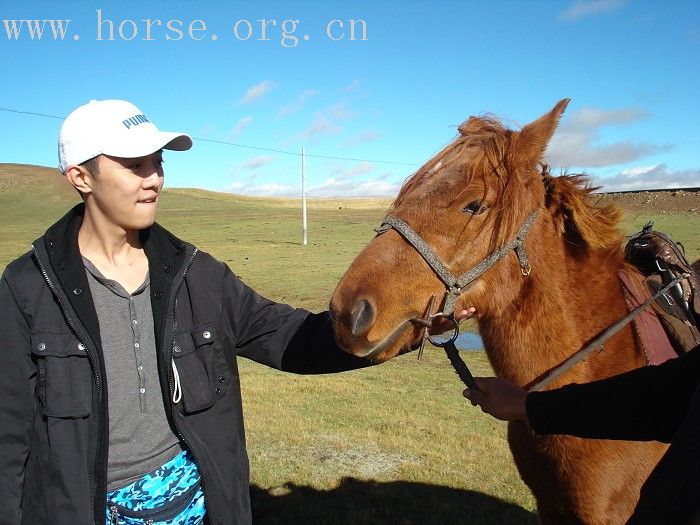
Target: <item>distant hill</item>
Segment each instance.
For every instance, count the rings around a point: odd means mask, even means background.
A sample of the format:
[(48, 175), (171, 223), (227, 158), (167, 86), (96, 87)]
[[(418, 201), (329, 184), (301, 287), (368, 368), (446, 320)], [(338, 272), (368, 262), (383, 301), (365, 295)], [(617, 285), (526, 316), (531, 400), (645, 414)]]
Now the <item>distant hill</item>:
[[(0, 202), (6, 203), (10, 201), (19, 206), (26, 199), (28, 204), (36, 204), (36, 200), (62, 205), (79, 202), (79, 196), (57, 169), (40, 166), (6, 163), (0, 163)], [(615, 203), (624, 210), (645, 213), (678, 213), (700, 215), (700, 192), (695, 189), (661, 190), (600, 194), (601, 201)], [(261, 198), (190, 188), (171, 188), (164, 190), (173, 206), (181, 205), (193, 199), (216, 201), (223, 204), (229, 203), (282, 207), (299, 207), (299, 199), (283, 198)], [(313, 206), (317, 208), (328, 208), (348, 206), (354, 208), (387, 208), (392, 198), (354, 199), (313, 199)]]
[(50, 196), (52, 201), (68, 203), (79, 200), (79, 196), (62, 175), (58, 169), (31, 165), (4, 163), (0, 163), (0, 195), (12, 194), (18, 196)]
[[(58, 169), (43, 166), (9, 163), (0, 163), (0, 199), (13, 195), (21, 200), (25, 197), (35, 198), (48, 198), (52, 202), (68, 204), (80, 202), (80, 197), (65, 179)], [(167, 188), (167, 173), (165, 193), (173, 204), (193, 199), (261, 206), (290, 207), (299, 208), (299, 198), (270, 198), (256, 197), (192, 188)], [(356, 199), (339, 198), (337, 199), (313, 199), (315, 208), (351, 207), (355, 209), (364, 208), (387, 208), (392, 199), (388, 198), (378, 198)]]

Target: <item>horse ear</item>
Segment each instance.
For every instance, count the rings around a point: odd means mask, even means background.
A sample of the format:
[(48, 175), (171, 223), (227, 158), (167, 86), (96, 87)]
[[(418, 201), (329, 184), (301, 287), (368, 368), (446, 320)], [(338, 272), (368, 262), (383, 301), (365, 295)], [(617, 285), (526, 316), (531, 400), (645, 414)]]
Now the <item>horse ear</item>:
[(560, 101), (555, 105), (553, 109), (533, 122), (523, 127), (516, 137), (515, 146), (513, 153), (514, 159), (518, 164), (530, 167), (535, 165), (540, 161), (549, 142), (556, 129), (561, 116), (570, 102), (569, 98)]

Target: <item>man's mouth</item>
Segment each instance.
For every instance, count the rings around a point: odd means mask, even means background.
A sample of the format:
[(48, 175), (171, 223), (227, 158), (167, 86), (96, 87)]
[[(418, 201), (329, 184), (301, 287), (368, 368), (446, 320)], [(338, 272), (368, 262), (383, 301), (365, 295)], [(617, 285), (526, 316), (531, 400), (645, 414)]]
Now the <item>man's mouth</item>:
[(157, 200), (157, 196), (151, 198), (139, 200), (138, 203), (147, 204), (155, 203)]

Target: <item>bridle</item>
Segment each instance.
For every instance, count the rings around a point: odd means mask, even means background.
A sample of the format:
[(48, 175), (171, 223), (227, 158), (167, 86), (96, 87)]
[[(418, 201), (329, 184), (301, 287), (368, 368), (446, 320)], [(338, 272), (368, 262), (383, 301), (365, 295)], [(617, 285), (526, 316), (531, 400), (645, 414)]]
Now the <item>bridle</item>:
[[(444, 349), (453, 367), (462, 381), (470, 388), (478, 389), (474, 379), (454, 344), (459, 334), (459, 325), (454, 316), (453, 309), (456, 301), (465, 288), (512, 251), (516, 252), (522, 274), (526, 276), (530, 274), (531, 268), (524, 247), (524, 239), (539, 214), (535, 210), (523, 222), (514, 239), (492, 252), (474, 267), (458, 276), (454, 276), (430, 246), (403, 220), (394, 216), (387, 216), (384, 221), (375, 231), (379, 235), (393, 228), (419, 253), (444, 284), (446, 289), (442, 310), (436, 313), (432, 312), (435, 301), (435, 294), (431, 297), (424, 317), (416, 317), (409, 320), (424, 327), (417, 359), (421, 358), (426, 339), (436, 346)], [(447, 338), (440, 338), (439, 334), (434, 336), (429, 333), (429, 328), (437, 318), (444, 318), (452, 327)]]
[(488, 256), (475, 266), (459, 276), (454, 276), (434, 251), (408, 224), (398, 217), (389, 215), (375, 231), (379, 235), (393, 228), (418, 252), (444, 284), (446, 288), (444, 303), (441, 311), (435, 314), (428, 313), (427, 315), (448, 317), (453, 315), (454, 304), (465, 288), (512, 251), (515, 251), (520, 265), (521, 271), (524, 276), (529, 275), (531, 268), (524, 247), (524, 241), (527, 234), (537, 217), (538, 212), (534, 210), (525, 220), (518, 231), (514, 239), (492, 252)]

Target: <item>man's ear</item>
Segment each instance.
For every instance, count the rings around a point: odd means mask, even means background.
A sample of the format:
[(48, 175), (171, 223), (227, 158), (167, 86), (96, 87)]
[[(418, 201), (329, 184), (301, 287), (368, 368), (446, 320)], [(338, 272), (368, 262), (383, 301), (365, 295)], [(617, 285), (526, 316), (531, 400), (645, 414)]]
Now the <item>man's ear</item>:
[(71, 165), (66, 170), (64, 174), (71, 185), (84, 197), (87, 195), (92, 193), (93, 175), (84, 167), (79, 165)]

